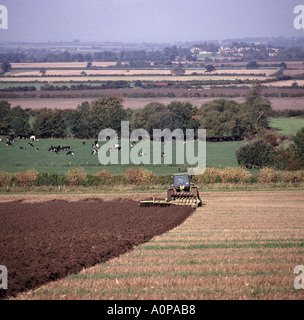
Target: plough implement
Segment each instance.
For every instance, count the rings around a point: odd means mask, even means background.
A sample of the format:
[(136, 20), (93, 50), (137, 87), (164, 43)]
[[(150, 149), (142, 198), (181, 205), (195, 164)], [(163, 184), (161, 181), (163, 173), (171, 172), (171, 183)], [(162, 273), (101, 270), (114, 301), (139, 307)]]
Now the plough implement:
[(189, 205), (196, 208), (202, 205), (202, 202), (200, 198), (198, 188), (192, 183), (190, 183), (190, 179), (189, 174), (185, 173), (183, 174), (174, 174), (173, 179), (173, 184), (168, 188), (167, 193), (167, 198), (164, 200), (157, 200), (156, 201), (154, 197), (151, 201), (140, 201), (140, 206), (159, 206), (182, 205)]

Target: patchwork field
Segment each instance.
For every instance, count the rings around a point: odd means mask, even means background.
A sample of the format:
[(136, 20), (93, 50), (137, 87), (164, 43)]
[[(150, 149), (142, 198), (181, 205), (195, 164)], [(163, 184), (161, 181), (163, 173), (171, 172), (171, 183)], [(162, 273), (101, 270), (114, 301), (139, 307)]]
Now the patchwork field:
[[(138, 246), (132, 251), (106, 262), (84, 270), (59, 281), (52, 282), (41, 287), (19, 295), (17, 299), (141, 299), (217, 299), (304, 300), (304, 290), (294, 288), (295, 277), (294, 268), (299, 265), (303, 265), (304, 243), (304, 191), (264, 191), (262, 192), (200, 192), (205, 206), (196, 210), (184, 223), (168, 232), (155, 237), (148, 243)], [(32, 195), (27, 201), (43, 201), (43, 196)], [(112, 195), (98, 195), (103, 199), (114, 200)], [(55, 199), (56, 195), (48, 195), (47, 199)], [(81, 196), (69, 195), (70, 200)], [(5, 201), (7, 196), (2, 195), (0, 201)], [(25, 197), (15, 195), (14, 200)], [(134, 198), (138, 200), (138, 194)]]

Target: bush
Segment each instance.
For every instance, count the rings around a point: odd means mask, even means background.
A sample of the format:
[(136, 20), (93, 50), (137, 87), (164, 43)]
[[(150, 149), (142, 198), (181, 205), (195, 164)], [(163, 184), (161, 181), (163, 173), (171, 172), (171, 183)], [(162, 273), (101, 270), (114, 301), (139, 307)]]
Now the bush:
[(165, 175), (159, 175), (155, 176), (154, 183), (157, 184), (161, 185), (165, 185), (169, 187), (173, 182), (173, 179), (171, 174), (167, 174)]
[(124, 171), (123, 175), (126, 180), (127, 183), (130, 184), (146, 184), (151, 183), (153, 182), (155, 178), (155, 174), (151, 171), (141, 168), (137, 168), (131, 167), (133, 168), (129, 168)]
[(295, 181), (295, 177), (293, 172), (287, 171), (283, 171), (285, 172), (282, 172), (280, 180), (283, 182), (290, 183), (294, 182)]
[(70, 169), (66, 175), (66, 178), (70, 186), (75, 186), (80, 185), (84, 183), (87, 176), (87, 174), (83, 168), (77, 168), (72, 170), (71, 171)]
[(5, 172), (0, 171), (0, 186), (8, 186), (10, 185), (12, 181), (13, 175)]
[(276, 152), (274, 147), (262, 140), (257, 140), (248, 143), (240, 147), (236, 152), (236, 157), (239, 165), (248, 169), (259, 169), (265, 167), (273, 166), (275, 161)]
[(98, 186), (102, 181), (101, 177), (100, 177), (96, 175), (88, 174), (83, 182), (83, 185), (86, 186)]
[(274, 132), (270, 131), (267, 131), (263, 136), (263, 140), (267, 143), (273, 146), (274, 147), (278, 146), (280, 143), (280, 139), (278, 135)]
[(269, 168), (264, 168), (260, 170), (260, 174), (258, 176), (258, 182), (261, 183), (266, 184), (270, 183), (274, 183), (278, 181), (279, 181), (280, 177), (278, 173), (278, 172), (273, 169)]
[(103, 169), (97, 173), (96, 176), (100, 178), (104, 181), (108, 181), (112, 179), (112, 176), (107, 170)]
[(225, 183), (225, 182), (236, 183), (245, 183), (251, 176), (251, 175), (247, 170), (239, 168), (226, 168), (224, 169), (219, 171), (219, 177), (220, 177), (222, 182)]
[(38, 173), (35, 183), (36, 186), (58, 186), (67, 184), (66, 176), (64, 174), (50, 173)]
[(294, 174), (294, 182), (304, 182), (304, 170), (298, 170), (300, 171), (295, 171)]
[(219, 174), (219, 169), (211, 168), (213, 167), (208, 167), (202, 175), (196, 177), (197, 184), (198, 183), (203, 183), (208, 184), (220, 182), (222, 181)]
[(14, 175), (18, 182), (20, 184), (24, 187), (26, 187), (34, 185), (35, 182), (38, 175), (38, 172), (34, 170), (29, 170), (25, 172), (18, 172)]
[(292, 152), (293, 151), (286, 149), (288, 150), (282, 150), (278, 152), (275, 159), (275, 163), (276, 167), (282, 170), (296, 171), (301, 169), (304, 168), (304, 160), (299, 157)]

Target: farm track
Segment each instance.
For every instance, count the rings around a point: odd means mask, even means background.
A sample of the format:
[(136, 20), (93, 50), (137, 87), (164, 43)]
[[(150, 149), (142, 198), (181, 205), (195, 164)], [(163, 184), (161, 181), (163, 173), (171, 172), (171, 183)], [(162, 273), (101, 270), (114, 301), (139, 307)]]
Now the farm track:
[[(304, 241), (304, 195), (302, 191), (235, 192), (213, 192), (201, 194), (205, 207), (200, 208), (179, 226), (161, 235), (156, 236), (147, 243), (139, 246), (125, 254), (101, 264), (83, 270), (79, 273), (19, 295), (16, 299), (191, 299), (245, 299), (304, 300), (304, 291), (294, 289), (294, 280), (296, 276), (293, 272), (296, 265), (303, 265)], [(112, 200), (119, 195), (105, 195)], [(78, 195), (71, 195), (70, 200), (76, 200)], [(89, 196), (81, 194), (80, 199)], [(30, 202), (40, 199), (26, 199)], [(14, 200), (23, 197), (16, 195)], [(7, 200), (4, 195), (0, 201)], [(139, 195), (134, 195), (134, 199), (138, 199)], [(55, 196), (49, 195), (47, 200)]]

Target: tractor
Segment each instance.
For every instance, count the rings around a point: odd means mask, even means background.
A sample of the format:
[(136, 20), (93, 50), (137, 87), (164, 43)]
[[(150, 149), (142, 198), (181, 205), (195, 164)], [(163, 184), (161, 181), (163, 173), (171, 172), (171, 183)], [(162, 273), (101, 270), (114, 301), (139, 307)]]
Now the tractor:
[(160, 206), (181, 205), (189, 205), (193, 207), (193, 208), (197, 208), (198, 206), (202, 206), (202, 202), (200, 198), (198, 188), (194, 184), (190, 182), (190, 176), (186, 173), (179, 173), (173, 175), (173, 183), (167, 190), (167, 198), (164, 200), (155, 200), (155, 198), (151, 201), (141, 201), (139, 206), (151, 206), (156, 205)]

